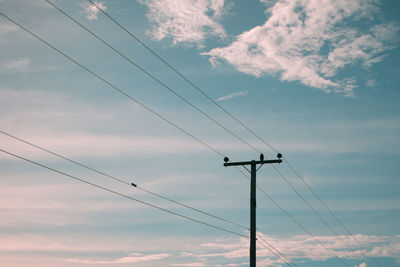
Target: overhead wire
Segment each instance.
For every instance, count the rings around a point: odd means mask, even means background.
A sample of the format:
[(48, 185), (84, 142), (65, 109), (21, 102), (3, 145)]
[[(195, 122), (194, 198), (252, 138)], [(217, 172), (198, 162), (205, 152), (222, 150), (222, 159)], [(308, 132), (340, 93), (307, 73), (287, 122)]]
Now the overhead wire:
[[(114, 190), (108, 188), (94, 183), (81, 178), (67, 173), (27, 158), (13, 153), (3, 149), (0, 149), (0, 151), (11, 156), (30, 163), (43, 168), (51, 171), (65, 176), (75, 180), (97, 188), (108, 192), (128, 199), (156, 209), (188, 220), (194, 222), (228, 233), (248, 239), (249, 237), (243, 234), (232, 231), (228, 229), (205, 222), (167, 209), (158, 206), (118, 192)], [(268, 243), (270, 247), (271, 247), (287, 260), (286, 256), (277, 249), (272, 245)], [(271, 249), (267, 248), (268, 249), (275, 254)]]
[[(2, 13), (0, 14), (30, 34), (46, 44), (46, 45), (60, 53), (65, 57), (107, 84), (119, 92), (128, 97), (135, 102), (170, 124), (179, 130), (207, 147), (222, 156), (224, 156), (223, 154), (214, 148), (199, 139), (161, 115), (143, 104), (126, 93), (103, 78), (56, 48), (33, 33), (4, 14)], [(157, 81), (165, 87), (171, 91), (171, 89), (152, 75), (143, 69), (135, 63), (118, 51), (113, 48), (100, 38), (85, 27), (76, 21), (53, 4), (47, 0), (45, 0), (49, 3), (76, 22), (90, 33), (112, 49), (119, 54)], [(224, 129), (247, 145), (256, 151), (260, 152), (259, 150), (228, 129), (222, 125), (178, 94), (176, 92), (172, 91), (174, 94), (190, 105), (196, 109), (208, 118)], [(243, 124), (238, 120), (234, 118), (240, 124), (250, 131), (255, 136), (260, 139), (260, 137), (254, 132)], [(262, 141), (276, 152), (277, 150), (275, 149), (264, 140)], [(280, 174), (281, 177), (295, 190), (293, 186)], [(351, 234), (349, 230), (344, 225), (341, 221), (340, 223), (341, 225), (345, 227), (347, 232)], [(306, 203), (309, 206), (308, 202), (300, 195), (295, 191)], [(338, 218), (334, 215), (330, 209), (329, 209), (330, 213), (338, 220)], [(327, 224), (319, 214), (315, 214), (320, 218)], [(333, 232), (337, 234), (329, 225), (327, 225)], [(213, 102), (219, 106), (223, 109), (224, 108), (214, 101)], [(298, 174), (290, 164), (290, 168)], [(329, 208), (325, 204), (323, 204), (325, 208)], [(310, 207), (314, 212), (316, 212), (314, 208)], [(317, 194), (313, 191), (312, 191), (315, 196)], [(104, 13), (104, 12), (100, 7), (99, 9)], [(311, 189), (308, 184), (305, 185)], [(305, 181), (299, 177), (304, 183)], [(318, 198), (322, 203), (322, 201), (318, 196)], [(357, 239), (357, 241), (361, 246), (361, 244)], [(213, 99), (208, 97), (211, 101)], [(284, 161), (288, 162), (285, 158)], [(274, 169), (278, 172), (276, 168)], [(353, 236), (354, 240), (356, 238)]]
[[(114, 18), (110, 15), (104, 10), (95, 2), (91, 0), (86, 0), (89, 2), (95, 7), (103, 14), (107, 17), (117, 25), (140, 44), (152, 54), (156, 57), (177, 74), (194, 88), (210, 101), (216, 105), (220, 109), (230, 117), (255, 136), (261, 140), (263, 139), (259, 136), (242, 122), (231, 113), (218, 103), (193, 82), (184, 75), (160, 56), (151, 48), (143, 42), (136, 36)], [(268, 144), (271, 149), (278, 153), (272, 146)], [(260, 152), (259, 150), (256, 151)]]
[(290, 266), (294, 266), (292, 264), (283, 257), (281, 256), (277, 253), (270, 247), (269, 247), (263, 243), (258, 240), (256, 241), (263, 247), (273, 254), (277, 259), (281, 259), (284, 263)]
[[(53, 3), (48, 0), (44, 0), (56, 9), (71, 20), (97, 39), (122, 57), (129, 62), (138, 68), (143, 72), (161, 85), (167, 89), (176, 96), (194, 108), (206, 117), (219, 126), (251, 148), (257, 152), (261, 153), (261, 151), (256, 148), (231, 131), (211, 117), (189, 101), (168, 86), (153, 75), (144, 69), (132, 60), (109, 44), (100, 37), (87, 28), (72, 17)], [(315, 209), (311, 206), (309, 202), (305, 200), (287, 179), (278, 171), (276, 167), (273, 166), (274, 170), (282, 177), (295, 192), (307, 205), (311, 209), (312, 209), (315, 214), (336, 236), (340, 236), (338, 234)], [(344, 243), (351, 249), (347, 242), (343, 240)]]
[[(122, 57), (132, 64), (138, 68), (154, 80), (160, 84), (182, 100), (194, 108), (209, 119), (221, 127), (229, 133), (256, 151), (261, 153), (260, 151), (237, 135), (215, 120), (196, 106), (176, 92), (169, 87), (164, 83), (162, 82), (152, 74), (145, 70), (132, 60), (116, 49), (86, 27), (77, 21), (57, 6), (48, 0), (44, 0), (70, 19), (97, 39), (117, 53)], [(338, 234), (315, 209), (311, 206), (309, 202), (305, 200), (287, 179), (278, 171), (276, 167), (272, 166), (274, 169), (285, 181), (294, 191), (306, 204), (323, 223), (337, 236), (339, 236)], [(343, 241), (350, 249), (350, 246), (343, 240)]]
[[(186, 134), (198, 141), (220, 155), (224, 156), (222, 153), (209, 146), (209, 145), (200, 140), (167, 119), (146, 106), (123, 91), (101, 77), (97, 74), (81, 64), (58, 49), (38, 36), (4, 14), (4, 13), (0, 12), (0, 14), (30, 34), (44, 43), (51, 48), (55, 50), (71, 61), (90, 73), (99, 79), (115, 89), (119, 92), (128, 97), (136, 103), (147, 109), (159, 117), (168, 122), (176, 128), (182, 131)], [(115, 51), (128, 60), (131, 59), (127, 58), (104, 41), (81, 24), (75, 20), (48, 0), (46, 1), (75, 22)], [(274, 167), (275, 171), (287, 182), (296, 193), (314, 212), (318, 217), (322, 219), (327, 226), (334, 232), (334, 231), (318, 213), (311, 206), (298, 192), (278, 170)], [(136, 66), (140, 68), (141, 67), (132, 62)]]
[(216, 153), (222, 157), (226, 157), (224, 154), (187, 131), (173, 122), (152, 109), (130, 95), (98, 74), (88, 68), (63, 52), (43, 39), (14, 20), (7, 16), (7, 15), (0, 11), (0, 15), (7, 19), (22, 29), (29, 34), (57, 52), (92, 75), (106, 84), (111, 87), (118, 92), (127, 97), (134, 102), (152, 113), (158, 117), (171, 125), (175, 128), (187, 135), (201, 144), (205, 146)]
[[(337, 255), (333, 250), (328, 247), (317, 238), (303, 225), (293, 216), (276, 201), (264, 190), (260, 187), (261, 186), (256, 185), (257, 189), (261, 191), (269, 200), (285, 214), (298, 226), (304, 231), (311, 237), (321, 246), (331, 254), (337, 259), (343, 263), (344, 265), (349, 266), (344, 260)], [(243, 172), (240, 168), (236, 168), (242, 175), (248, 179), (250, 179), (247, 175), (247, 174)]]
[(175, 212), (158, 206), (144, 201), (140, 200), (105, 187), (83, 179), (78, 177), (56, 169), (40, 163), (35, 161), (2, 149), (0, 151), (4, 153), (14, 157), (25, 161), (54, 172), (68, 177), (81, 182), (92, 186), (105, 191), (109, 192), (145, 205), (159, 210), (197, 223), (219, 230), (242, 237), (248, 238), (248, 236), (243, 234), (232, 231), (206, 222)]
[[(1, 133), (9, 137), (24, 143), (55, 156), (77, 165), (97, 173), (112, 179), (129, 186), (133, 184), (126, 181), (111, 175), (82, 163), (76, 161), (50, 150), (38, 145), (32, 143), (26, 140), (6, 132), (0, 129), (0, 133)], [(231, 224), (242, 228), (248, 231), (248, 228), (244, 226), (223, 218), (204, 211), (198, 209), (166, 197), (141, 187), (135, 183), (134, 187), (140, 190), (151, 194), (174, 203), (209, 216), (217, 219)], [(286, 259), (290, 263), (291, 260), (287, 258), (284, 254), (280, 252), (269, 243), (260, 236), (257, 236), (264, 240), (264, 242), (277, 251), (278, 255), (273, 251), (269, 248), (265, 247), (273, 253), (278, 257), (282, 257)]]
[[(136, 36), (113, 17), (104, 10), (95, 2), (91, 0), (86, 0), (90, 3), (95, 7), (103, 14), (117, 25), (130, 36), (157, 58), (177, 74), (195, 89), (199, 92), (226, 114), (235, 121), (248, 131), (255, 137), (276, 153), (280, 152), (275, 148), (268, 142), (240, 120), (229, 111), (218, 103), (212, 98), (203, 90), (174, 67), (170, 64), (164, 59), (154, 50), (147, 45)], [(357, 238), (351, 232), (345, 225), (318, 195), (310, 186), (299, 174), (296, 170), (284, 156), (283, 158), (284, 162), (288, 164), (289, 167), (301, 181), (321, 203), (328, 211), (331, 215), (360, 246), (364, 249), (366, 249)], [(379, 266), (383, 266), (375, 259), (374, 260)], [(260, 151), (257, 149), (258, 153)]]
[[(303, 183), (312, 193), (319, 201), (323, 206), (339, 224), (344, 228), (348, 235), (352, 237), (358, 244), (363, 250), (368, 251), (365, 247), (346, 226), (326, 204), (318, 195), (312, 188), (300, 175), (296, 170), (288, 161), (284, 159), (285, 162), (289, 167)], [(377, 259), (373, 258), (372, 259), (377, 265), (382, 267), (381, 263), (377, 260)]]
[[(299, 198), (303, 200), (303, 201), (313, 212), (320, 220), (324, 224), (326, 225), (335, 236), (340, 237), (339, 235), (328, 223), (316, 210), (296, 189), (288, 180), (285, 176), (283, 176), (281, 172), (274, 166), (271, 167), (278, 173), (278, 174), (289, 186), (296, 194)], [(342, 238), (343, 243), (351, 250), (353, 250), (349, 244), (343, 239)]]
[[(292, 259), (289, 258), (279, 251), (274, 247), (260, 235), (257, 235), (257, 240), (262, 246), (267, 247), (262, 243), (264, 243), (276, 250), (276, 252), (280, 255), (279, 257), (283, 259), (287, 264), (291, 266), (295, 266), (297, 267), (297, 264), (294, 263)], [(260, 239), (260, 240), (258, 239), (259, 237)]]
[(102, 43), (111, 49), (116, 53), (148, 76), (170, 92), (174, 95), (199, 112), (205, 117), (214, 123), (234, 137), (255, 151), (261, 154), (261, 151), (230, 130), (219, 122), (217, 121), (197, 106), (178, 93), (155, 76), (135, 62), (130, 58), (115, 48), (103, 39), (86, 27), (53, 3), (48, 0), (44, 0), (56, 9), (75, 23)]
[(51, 48), (59, 53), (91, 74), (122, 94), (126, 96), (136, 103), (148, 110), (157, 116), (170, 124), (179, 130), (188, 135), (194, 139), (207, 147), (213, 151), (224, 157), (224, 155), (220, 152), (206, 143), (202, 141), (182, 128), (178, 126), (152, 109), (148, 107), (125, 92), (116, 86), (106, 80), (88, 68), (69, 56), (64, 53), (60, 50), (49, 43), (32, 32), (0, 11), (0, 15), (1, 15), (10, 21), (18, 26), (25, 31)]
[(0, 133), (14, 139), (29, 145), (33, 147), (55, 156), (65, 160), (79, 166), (116, 181), (150, 194), (157, 197), (168, 201), (208, 216), (241, 228), (249, 231), (249, 228), (240, 224), (236, 223), (232, 221), (210, 213), (193, 207), (183, 203), (157, 193), (151, 191), (141, 186), (136, 183), (130, 183), (125, 180), (121, 179), (89, 166), (55, 152), (33, 143), (6, 132), (0, 129)]
[[(273, 165), (270, 166), (274, 169), (274, 170), (286, 183), (296, 194), (307, 206), (308, 208), (312, 210), (314, 214), (324, 225), (328, 227), (328, 228), (336, 237), (340, 238), (340, 236), (328, 223), (317, 211), (299, 192), (287, 178)], [(353, 251), (355, 251), (355, 249), (350, 246), (347, 241), (342, 238), (341, 237), (342, 242), (346, 245), (347, 248)], [(328, 250), (331, 250), (338, 259), (347, 266), (349, 266), (346, 262), (330, 249)], [(239, 170), (246, 178), (250, 178), (245, 174), (238, 168), (235, 169)], [(262, 188), (257, 185), (257, 189), (258, 188), (263, 191), (266, 195), (266, 193)], [(272, 200), (272, 198), (268, 196), (271, 200)], [(326, 246), (321, 243), (321, 245)], [(286, 212), (285, 213), (288, 215)], [(291, 217), (293, 216), (288, 216)], [(379, 266), (379, 261), (378, 264)]]
[[(39, 40), (77, 65), (97, 78), (122, 94), (126, 96), (136, 103), (148, 110), (157, 116), (170, 124), (179, 130), (188, 135), (200, 143), (204, 145), (224, 158), (226, 156), (220, 152), (191, 134), (182, 128), (173, 123), (161, 115), (134, 98), (129, 95), (125, 92), (116, 86), (106, 80), (93, 71), (88, 68), (66, 54), (57, 48), (35, 34), (2, 12), (0, 10), (0, 14), (11, 22), (15, 24), (29, 34)], [(65, 173), (33, 161), (1, 149), (0, 150), (3, 152), (21, 159), (32, 163), (42, 167), (67, 176), (81, 181), (100, 188), (105, 190), (139, 202), (150, 206), (155, 208), (159, 208), (159, 207), (130, 197), (108, 189), (83, 180), (79, 178)], [(160, 208), (161, 210), (168, 212), (199, 223), (204, 224), (217, 229), (244, 237), (248, 238), (247, 236), (206, 223), (200, 221), (183, 215)]]

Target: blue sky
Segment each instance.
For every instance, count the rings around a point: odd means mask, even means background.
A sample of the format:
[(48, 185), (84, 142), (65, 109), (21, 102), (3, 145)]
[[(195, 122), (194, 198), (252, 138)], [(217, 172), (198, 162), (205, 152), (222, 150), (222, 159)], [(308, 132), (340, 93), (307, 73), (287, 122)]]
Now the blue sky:
[[(286, 0), (233, 1), (227, 0), (120, 0), (95, 2), (103, 9), (232, 114), (284, 155), (304, 180), (334, 212), (362, 245), (346, 232), (285, 163), (275, 167), (338, 235), (333, 233), (270, 166), (262, 166), (257, 175), (257, 184), (313, 236), (307, 233), (260, 191), (257, 196), (257, 229), (260, 236), (299, 266), (400, 266), (399, 197), (399, 166), (400, 110), (398, 106), (400, 77), (398, 1)], [(222, 167), (223, 157), (181, 132), (67, 59), (0, 15), (0, 122), (2, 132), (8, 133), (146, 189), (245, 226), (249, 225), (249, 181), (236, 169)], [(1, 152), (0, 157), (0, 266), (32, 266), (248, 266), (248, 239), (187, 220), (98, 189)], [(1, 12), (106, 80), (234, 161), (258, 159), (259, 154), (207, 118), (96, 39), (45, 1), (0, 0)], [(53, 0), (54, 4), (215, 120), (271, 159), (277, 154), (255, 137), (182, 79), (86, 0), (63, 1)], [(83, 168), (39, 150), (1, 133), (1, 149), (163, 208), (247, 236), (246, 230), (182, 207)], [(257, 251), (258, 266), (289, 266), (261, 245)]]

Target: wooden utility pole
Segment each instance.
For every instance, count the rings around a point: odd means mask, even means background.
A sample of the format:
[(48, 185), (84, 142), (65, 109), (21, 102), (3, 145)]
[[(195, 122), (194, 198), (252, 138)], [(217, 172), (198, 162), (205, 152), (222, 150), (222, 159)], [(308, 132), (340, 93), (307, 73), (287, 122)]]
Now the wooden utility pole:
[[(281, 163), (282, 154), (281, 156), (280, 152), (277, 156), (278, 159), (272, 160), (264, 160), (264, 156), (262, 153), (260, 156), (260, 160), (255, 162), (255, 160), (243, 162), (229, 162), (229, 158), (225, 157), (224, 160), (225, 161), (224, 165), (225, 167), (232, 166), (243, 166), (246, 170), (250, 172), (251, 176), (250, 195), (250, 267), (256, 267), (256, 174), (258, 170), (262, 165), (266, 164)], [(244, 166), (250, 165), (251, 167), (250, 171)], [(257, 170), (257, 165), (261, 164), (261, 165)]]

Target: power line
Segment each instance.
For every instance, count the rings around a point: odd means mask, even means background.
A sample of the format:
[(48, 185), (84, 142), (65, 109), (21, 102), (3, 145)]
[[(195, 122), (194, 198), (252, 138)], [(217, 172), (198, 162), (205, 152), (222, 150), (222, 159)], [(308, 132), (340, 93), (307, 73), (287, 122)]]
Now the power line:
[[(191, 137), (200, 143), (217, 153), (221, 156), (225, 156), (220, 152), (191, 134), (182, 128), (173, 123), (161, 115), (132, 97), (100, 76), (86, 67), (76, 61), (59, 50), (28, 30), (24, 27), (13, 20), (4, 14), (0, 12), (0, 14), (24, 30), (33, 36), (46, 44), (46, 45), (60, 53), (65, 57), (73, 62), (96, 77), (115, 89), (122, 94), (126, 96), (135, 102), (170, 124), (182, 132)], [(204, 115), (216, 123), (243, 142), (255, 150), (259, 152), (259, 150), (254, 147), (220, 124), (200, 110), (185, 100), (184, 101), (191, 105), (198, 110)], [(231, 117), (234, 119), (240, 124), (248, 130), (255, 136), (261, 140), (261, 138), (253, 131), (247, 127), (237, 119), (235, 117)], [(262, 139), (263, 142), (276, 152), (277, 150), (275, 149), (264, 140)], [(226, 111), (224, 108), (210, 98), (208, 97), (211, 100), (221, 108)], [(354, 240), (355, 238), (360, 245), (362, 244), (353, 236)], [(345, 228), (347, 232), (351, 234), (349, 230)], [(331, 227), (327, 225), (332, 230), (335, 234), (335, 232)], [(344, 226), (343, 222), (339, 223)], [(321, 216), (316, 214), (319, 218)], [(336, 215), (333, 216), (337, 219)], [(284, 161), (287, 162), (287, 160)], [(323, 205), (326, 206), (326, 204)]]
[[(55, 8), (71, 20), (97, 39), (122, 57), (154, 80), (167, 89), (176, 96), (194, 108), (206, 117), (212, 121), (232, 135), (257, 152), (261, 153), (261, 151), (256, 148), (231, 131), (211, 117), (189, 101), (168, 86), (153, 75), (144, 69), (132, 60), (122, 53), (106, 42), (101, 38), (86, 27), (77, 21), (69, 15), (64, 11), (48, 0), (45, 1)], [(274, 167), (273, 167), (276, 172), (284, 179), (295, 192), (307, 205), (311, 209), (312, 209), (316, 216), (337, 236), (339, 236), (338, 234), (319, 214), (298, 192), (279, 171)], [(344, 243), (351, 249), (349, 245), (343, 240)], [(251, 130), (246, 127), (250, 132)], [(215, 102), (217, 105), (219, 104)], [(271, 147), (271, 146), (267, 143)]]
[(74, 59), (64, 53), (60, 50), (38, 36), (23, 26), (6, 15), (0, 11), (0, 15), (1, 15), (10, 21), (15, 24), (28, 33), (45, 44), (71, 61), (103, 82), (110, 86), (117, 91), (122, 94), (129, 98), (133, 101), (151, 112), (157, 116), (170, 124), (179, 130), (188, 135), (211, 150), (223, 157), (226, 156), (220, 152), (183, 129), (150, 108), (143, 104), (139, 101), (132, 97), (122, 90), (116, 86), (106, 80), (97, 74)]
[(190, 206), (159, 194), (155, 193), (136, 184), (128, 182), (124, 180), (98, 170), (85, 164), (81, 163), (59, 154), (43, 147), (32, 143), (28, 141), (6, 132), (0, 130), (0, 133), (19, 141), (41, 150), (46, 152), (50, 154), (87, 169), (104, 176), (117, 181), (126, 185), (137, 188), (137, 189), (155, 196), (176, 204), (211, 217), (231, 224), (246, 230), (248, 230), (248, 227), (242, 225), (229, 220), (207, 212), (201, 210)]
[(277, 259), (281, 258), (287, 265), (292, 266), (293, 266), (292, 264), (283, 257), (281, 256), (273, 250), (273, 248), (267, 246), (263, 243), (258, 240), (256, 241), (263, 247), (272, 253)]
[[(298, 197), (302, 199), (303, 201), (313, 212), (330, 230), (333, 233), (338, 237), (339, 237), (339, 235), (327, 222), (315, 209), (297, 190), (295, 188), (288, 180), (285, 176), (283, 176), (281, 172), (274, 166), (272, 166), (274, 169), (278, 174), (289, 186), (298, 196)], [(343, 239), (342, 238), (343, 243), (351, 250), (353, 250), (347, 242)]]
[(248, 238), (248, 236), (214, 225), (206, 222), (201, 221), (185, 215), (157, 206), (129, 196), (99, 185), (69, 174), (53, 168), (48, 166), (26, 158), (2, 149), (0, 151), (11, 156), (15, 157), (38, 166), (68, 177), (73, 179), (103, 190), (137, 202), (142, 204), (159, 210), (185, 219), (219, 230), (242, 237)]
[[(205, 222), (201, 221), (185, 215), (163, 208), (129, 196), (110, 189), (88, 181), (78, 177), (45, 165), (29, 159), (13, 153), (2, 149), (0, 151), (4, 153), (14, 157), (25, 161), (46, 169), (73, 179), (100, 189), (128, 199), (142, 204), (159, 210), (191, 221), (219, 230), (235, 235), (249, 239), (248, 236), (239, 233)], [(283, 257), (287, 259), (280, 251), (268, 243), (271, 247), (279, 253)], [(271, 249), (267, 248), (268, 249), (275, 254)]]
[(246, 230), (248, 231), (250, 229), (247, 227), (242, 225), (226, 219), (220, 217), (204, 211), (194, 208), (182, 203), (166, 197), (156, 193), (150, 191), (141, 187), (137, 186), (138, 189), (163, 199), (174, 203), (190, 209), (206, 215), (214, 218), (231, 224)]
[[(339, 237), (339, 235), (327, 222), (316, 210), (297, 190), (296, 189), (289, 181), (277, 168), (277, 167), (272, 165), (271, 167), (275, 170), (275, 171), (289, 186), (297, 195), (313, 212), (328, 228), (335, 236)], [(351, 250), (355, 250), (343, 239), (342, 238), (343, 243)]]
[(42, 42), (69, 60), (100, 80), (131, 100), (142, 107), (146, 109), (158, 117), (171, 125), (175, 128), (184, 133), (198, 142), (205, 146), (219, 155), (225, 158), (225, 155), (210, 145), (201, 140), (179, 126), (160, 114), (131, 96), (121, 89), (100, 76), (96, 73), (69, 56), (57, 48), (35, 34), (3, 13), (0, 10), (0, 14), (11, 22), (18, 26), (22, 29), (29, 34)]
[(199, 112), (204, 116), (233, 136), (239, 140), (243, 143), (257, 152), (261, 153), (261, 151), (256, 148), (252, 145), (236, 134), (217, 121), (198, 107), (178, 93), (148, 71), (143, 68), (135, 62), (130, 58), (121, 52), (105, 41), (103, 39), (83, 25), (76, 20), (60, 8), (48, 0), (44, 0), (56, 9), (71, 20), (82, 28), (98, 40), (111, 49), (131, 64), (138, 68), (140, 70), (152, 79), (165, 88), (177, 97), (186, 103)]
[[(91, 0), (86, 0), (94, 6), (102, 13), (117, 25), (146, 49), (157, 58), (187, 82), (195, 89), (213, 103), (225, 113), (243, 127), (247, 130), (254, 136), (272, 150), (278, 153), (279, 151), (272, 146), (272, 145), (250, 128), (225, 108), (218, 103), (193, 82), (184, 75), (164, 59), (156, 52), (142, 41), (125, 27), (94, 2)], [(349, 230), (345, 225), (333, 212), (326, 204), (306, 182), (298, 173), (295, 169), (289, 162), (285, 157), (284, 159), (285, 163), (287, 163), (291, 169), (296, 175), (306, 186), (328, 211), (353, 239), (355, 239), (360, 246), (365, 249), (365, 247), (361, 243)], [(382, 265), (374, 259), (375, 262), (380, 266)], [(258, 153), (260, 151), (257, 149)]]
[[(340, 258), (333, 250), (329, 248), (318, 239), (304, 226), (297, 220), (285, 209), (278, 203), (267, 193), (261, 187), (257, 186), (257, 190), (258, 189), (269, 199), (273, 202), (275, 206), (276, 206), (290, 218), (291, 218), (293, 222), (297, 225), (311, 237), (321, 246), (328, 251), (336, 258), (344, 264), (344, 265), (349, 266), (349, 265)], [(243, 171), (238, 168), (237, 169), (242, 175), (248, 179), (250, 178)]]
[[(165, 60), (160, 56), (152, 49), (143, 42), (136, 36), (114, 18), (101, 8), (94, 2), (91, 0), (86, 0), (94, 6), (102, 13), (121, 28), (124, 31), (134, 39), (152, 54), (156, 57), (172, 70), (199, 92), (213, 103), (218, 107), (230, 117), (250, 132), (256, 137), (261, 140), (263, 139), (243, 123), (231, 113), (223, 107), (207, 94), (199, 87), (193, 82), (184, 75)], [(262, 141), (267, 144), (273, 150), (278, 153), (279, 152), (275, 149), (265, 141)], [(261, 153), (258, 149), (257, 151)]]
[[(156, 81), (175, 95), (188, 104), (197, 110), (202, 114), (215, 123), (221, 127), (229, 133), (256, 151), (261, 153), (260, 151), (237, 135), (215, 120), (196, 106), (177, 93), (153, 75), (141, 67), (119, 51), (106, 42), (104, 40), (77, 21), (65, 12), (55, 5), (48, 0), (45, 1), (47, 2), (78, 25), (111, 49), (117, 53), (122, 57), (132, 64), (138, 68), (154, 80)], [(284, 176), (278, 171), (276, 167), (273, 167), (276, 172), (282, 177), (295, 192), (307, 205), (322, 222), (337, 236), (339, 236), (338, 234), (326, 221), (298, 192)], [(343, 240), (344, 243), (351, 249), (349, 245)]]
[[(317, 194), (312, 188), (300, 175), (292, 165), (284, 158), (285, 163), (287, 163), (289, 167), (296, 175), (302, 182), (312, 193), (319, 201), (324, 207), (331, 215), (345, 230), (360, 246), (362, 249), (367, 250), (362, 244), (350, 231), (345, 225), (336, 215), (326, 204)], [(382, 267), (382, 266), (378, 260), (374, 258), (372, 258), (372, 259), (377, 265)]]
[[(109, 192), (129, 199), (138, 202), (142, 204), (171, 214), (177, 216), (211, 227), (222, 231), (243, 237), (248, 238), (248, 236), (217, 226), (192, 218), (188, 216), (177, 213), (157, 206), (137, 199), (96, 184), (85, 180), (80, 178), (58, 170), (53, 168), (37, 162), (15, 154), (5, 150), (0, 149), (0, 151), (9, 155), (31, 163), (38, 166), (49, 170), (68, 177), (87, 184), (95, 187)], [(265, 242), (275, 250), (283, 257), (286, 259), (288, 258), (281, 253), (281, 252), (266, 241)], [(276, 253), (269, 248), (265, 247), (269, 250), (276, 255)]]
[(284, 259), (284, 260), (288, 265), (293, 266), (297, 266), (293, 261), (282, 253), (280, 252), (267, 241), (261, 236), (259, 235), (256, 236), (262, 240), (262, 241), (261, 243), (258, 239), (259, 243), (265, 247), (262, 242), (263, 242), (274, 249), (275, 249), (282, 259)]

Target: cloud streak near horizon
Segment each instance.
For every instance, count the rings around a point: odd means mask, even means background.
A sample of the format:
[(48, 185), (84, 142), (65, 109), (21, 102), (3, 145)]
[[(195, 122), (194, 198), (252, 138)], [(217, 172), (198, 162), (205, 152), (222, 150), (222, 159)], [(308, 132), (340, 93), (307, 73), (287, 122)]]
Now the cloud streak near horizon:
[[(79, 246), (74, 245), (73, 236), (66, 238), (61, 238), (49, 235), (47, 238), (43, 236), (23, 235), (3, 236), (7, 242), (0, 245), (2, 251), (13, 253), (22, 253), (32, 250), (39, 250), (43, 252), (76, 252), (95, 251), (99, 256), (89, 258), (85, 256), (66, 258), (64, 262), (87, 265), (96, 264), (102, 265), (107, 264), (117, 265), (121, 264), (143, 262), (155, 262), (168, 259), (181, 259), (183, 263), (175, 263), (170, 266), (218, 266), (212, 263), (219, 259), (224, 259), (224, 266), (244, 266), (240, 262), (246, 262), (248, 258), (248, 240), (244, 238), (236, 239), (220, 239), (213, 242), (202, 243), (193, 242), (191, 250), (184, 249), (184, 244), (178, 243), (171, 247), (163, 253), (157, 253), (157, 245), (152, 249), (153, 253), (146, 252), (148, 244), (144, 244), (143, 248), (135, 251), (118, 258), (114, 258), (106, 255), (111, 252), (126, 251), (130, 248), (129, 242), (119, 242), (113, 239), (99, 247), (95, 242), (102, 242), (100, 237), (95, 238), (91, 236), (86, 240), (78, 239)], [(316, 245), (315, 240), (316, 239), (346, 260), (360, 260), (359, 266), (367, 266), (363, 260), (363, 256), (374, 257), (392, 257), (400, 261), (397, 249), (400, 244), (400, 236), (379, 236), (358, 234), (356, 237), (366, 249), (361, 249), (351, 236), (315, 236), (315, 239), (304, 235), (291, 236), (286, 238), (281, 238), (274, 236), (269, 236), (259, 232), (258, 234), (264, 240), (271, 244), (286, 256), (296, 261), (308, 259), (316, 261), (324, 261), (334, 258), (333, 254), (323, 246)], [(257, 253), (259, 259), (258, 266), (279, 266), (284, 262), (262, 246), (258, 246)], [(344, 241), (350, 245), (351, 250), (345, 245)], [(124, 246), (118, 245), (122, 243), (126, 244)], [(165, 243), (160, 240), (160, 245)]]

